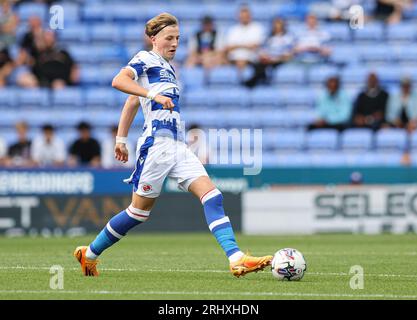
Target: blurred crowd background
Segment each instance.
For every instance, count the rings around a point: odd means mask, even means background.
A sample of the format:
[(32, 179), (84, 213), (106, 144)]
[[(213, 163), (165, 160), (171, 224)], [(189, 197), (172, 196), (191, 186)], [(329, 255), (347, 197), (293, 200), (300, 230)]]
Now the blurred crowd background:
[[(150, 42), (143, 33), (145, 21), (163, 11), (176, 15), (180, 21), (181, 39), (174, 64), (182, 91), (180, 102), (182, 115), (187, 129), (206, 131), (210, 128), (263, 128), (263, 166), (388, 166), (417, 165), (417, 96), (415, 85), (417, 78), (417, 2), (409, 0), (332, 0), (324, 1), (304, 0), (284, 1), (260, 0), (247, 2), (222, 0), (196, 2), (189, 0), (174, 1), (88, 0), (66, 1), (16, 1), (0, 0), (0, 165), (7, 167), (41, 167), (84, 166), (110, 168), (121, 166), (133, 167), (133, 156), (127, 165), (114, 161), (113, 148), (120, 111), (127, 96), (111, 88), (112, 77), (140, 50), (150, 50)], [(141, 133), (143, 117), (139, 115), (129, 136), (129, 150), (134, 153), (136, 140)]]

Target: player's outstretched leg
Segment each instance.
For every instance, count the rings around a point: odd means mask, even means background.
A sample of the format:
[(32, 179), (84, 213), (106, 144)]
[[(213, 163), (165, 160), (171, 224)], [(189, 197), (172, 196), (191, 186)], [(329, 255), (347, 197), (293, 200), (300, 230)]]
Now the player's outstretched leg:
[(200, 199), (204, 207), (205, 217), (210, 230), (228, 257), (230, 264), (230, 270), (233, 275), (237, 277), (244, 275), (248, 273), (261, 270), (270, 265), (273, 257), (272, 256), (254, 257), (243, 253), (239, 248), (236, 242), (232, 226), (229, 219), (225, 214), (223, 206), (223, 197), (221, 192), (216, 187), (201, 196)]
[(131, 229), (141, 223), (145, 222), (149, 217), (150, 211), (147, 211), (135, 208), (131, 204), (127, 209), (122, 211), (112, 218), (89, 246), (81, 246), (76, 248), (74, 255), (81, 265), (82, 273), (86, 276), (98, 276), (98, 272), (96, 266), (98, 262), (97, 257), (105, 250), (120, 240)]

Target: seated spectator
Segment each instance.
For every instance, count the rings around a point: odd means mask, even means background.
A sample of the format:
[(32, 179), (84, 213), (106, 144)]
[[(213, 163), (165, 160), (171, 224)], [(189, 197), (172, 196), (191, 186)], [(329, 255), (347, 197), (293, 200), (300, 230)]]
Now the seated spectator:
[(412, 83), (410, 78), (405, 78), (401, 80), (401, 91), (398, 93), (390, 96), (388, 100), (387, 120), (392, 127), (402, 128), (406, 128), (409, 132), (414, 131), (417, 127), (417, 95), (412, 89)]
[(7, 151), (7, 147), (6, 143), (2, 137), (0, 137), (0, 166), (4, 166), (6, 163)]
[(258, 61), (254, 65), (254, 72), (253, 77), (246, 81), (245, 83), (248, 87), (252, 87), (256, 85), (260, 82), (269, 82), (268, 75), (267, 74), (268, 68), (274, 68), (292, 59), (295, 40), (293, 36), (287, 33), (285, 22), (280, 18), (275, 18), (273, 22), (270, 36), (267, 39), (264, 45), (261, 49), (258, 57)]
[(242, 6), (239, 12), (239, 24), (232, 26), (228, 33), (226, 38), (225, 49), (228, 61), (236, 65), (240, 69), (244, 69), (248, 64), (256, 61), (257, 57), (257, 50), (264, 41), (265, 37), (263, 28), (261, 24), (252, 21), (251, 13), (249, 8), (245, 6)]
[(367, 88), (359, 94), (354, 104), (353, 115), (353, 127), (365, 127), (378, 130), (385, 121), (387, 103), (389, 95), (385, 90), (380, 87), (378, 78), (375, 73), (370, 73), (367, 80)]
[(16, 43), (16, 31), (18, 23), (18, 19), (16, 15), (12, 12), (12, 7), (9, 0), (1, 0), (0, 3), (1, 7), (0, 16), (0, 87), (6, 86), (7, 77), (13, 72), (14, 64), (9, 53), (9, 47)]
[(56, 44), (56, 40), (55, 33), (51, 31), (46, 31), (44, 34), (44, 46), (39, 48), (38, 56), (33, 66), (33, 71), (41, 86), (51, 87), (54, 89), (62, 88), (68, 85), (77, 83), (79, 79), (79, 71), (76, 64), (68, 52), (59, 48)]
[(351, 102), (348, 96), (340, 87), (340, 81), (338, 77), (329, 77), (326, 82), (326, 90), (319, 98), (317, 102), (317, 108), (318, 118), (313, 124), (309, 126), (309, 129), (328, 128), (342, 130), (348, 126), (351, 115), (352, 107)]
[(205, 132), (196, 124), (191, 124), (187, 132), (186, 137), (187, 144), (191, 151), (195, 154), (202, 164), (208, 164), (209, 162), (210, 151), (210, 147), (207, 140), (207, 136)]
[(326, 31), (320, 29), (318, 23), (317, 19), (315, 15), (310, 14), (306, 18), (306, 28), (300, 32), (297, 36), (297, 43), (295, 48), (295, 52), (299, 61), (309, 63), (314, 63), (322, 61), (326, 59), (330, 56), (331, 52), (330, 48), (326, 44), (330, 39), (330, 34)]
[(47, 124), (42, 127), (42, 135), (35, 138), (32, 144), (31, 153), (32, 151), (32, 157), (35, 165), (43, 167), (52, 166), (60, 166), (64, 165), (66, 156), (65, 146), (63, 141), (58, 137), (56, 137), (53, 126), (49, 124)]
[(412, 0), (376, 0), (376, 5), (374, 11), (374, 17), (385, 22), (389, 24), (394, 24), (400, 22), (402, 18), (403, 11), (408, 8), (412, 5)]
[(40, 86), (39, 85), (38, 81), (32, 71), (32, 68), (39, 54), (39, 48), (43, 48), (44, 38), (44, 33), (45, 31), (42, 26), (42, 21), (38, 16), (33, 16), (28, 19), (29, 31), (24, 34), (20, 43), (21, 51), (20, 49), (19, 55), (16, 61), (17, 68), (14, 73), (14, 76), (16, 84), (22, 87), (32, 88)]
[(190, 67), (197, 65), (202, 65), (204, 68), (209, 69), (217, 66), (226, 63), (223, 51), (221, 49), (221, 43), (220, 36), (218, 32), (214, 26), (213, 19), (209, 16), (205, 16), (202, 20), (202, 25), (200, 30), (190, 39), (189, 44), (189, 51), (188, 58), (185, 64)]
[(15, 126), (18, 138), (18, 141), (10, 146), (8, 150), (8, 155), (5, 161), (6, 166), (13, 167), (33, 167), (33, 161), (31, 157), (31, 141), (28, 137), (28, 127), (27, 123), (23, 122), (18, 122)]
[(79, 134), (79, 138), (73, 142), (69, 149), (69, 157), (68, 162), (69, 166), (81, 166), (100, 167), (101, 148), (97, 140), (91, 137), (91, 125), (86, 122), (81, 122), (77, 127)]
[(111, 131), (112, 139), (106, 139), (102, 144), (102, 163), (103, 167), (107, 169), (124, 167), (125, 168), (131, 168), (134, 166), (135, 156), (135, 150), (128, 140), (127, 144), (126, 142), (126, 147), (129, 152), (128, 161), (125, 163), (118, 161), (115, 157), (115, 152), (114, 150), (117, 133), (118, 128), (117, 125), (111, 126)]

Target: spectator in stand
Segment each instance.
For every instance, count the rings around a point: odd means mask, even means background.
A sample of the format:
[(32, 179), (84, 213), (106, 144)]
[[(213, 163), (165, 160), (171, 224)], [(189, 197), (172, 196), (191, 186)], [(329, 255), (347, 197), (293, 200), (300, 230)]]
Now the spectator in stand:
[(6, 163), (7, 151), (7, 147), (6, 143), (2, 137), (0, 137), (0, 166), (4, 166)]
[(380, 87), (379, 81), (377, 75), (371, 72), (368, 76), (366, 89), (359, 94), (354, 104), (353, 117), (353, 127), (365, 127), (377, 130), (384, 124), (385, 120), (388, 99), (389, 95), (384, 89)]
[(44, 39), (43, 46), (38, 48), (38, 55), (33, 66), (33, 71), (38, 80), (39, 84), (42, 86), (50, 87), (54, 89), (63, 88), (63, 87), (77, 83), (79, 79), (79, 70), (76, 64), (68, 52), (60, 48), (56, 44), (56, 40), (55, 33), (51, 31), (46, 31), (44, 34)]
[(313, 129), (326, 128), (336, 129), (340, 131), (343, 130), (348, 126), (352, 110), (352, 105), (348, 96), (340, 87), (340, 81), (338, 77), (334, 76), (327, 79), (326, 84), (326, 91), (322, 93), (317, 102), (317, 108), (318, 118), (314, 123), (309, 126), (309, 130)]
[(44, 30), (42, 26), (42, 22), (40, 18), (35, 16), (29, 18), (28, 23), (29, 27), (29, 31), (25, 33), (20, 43), (21, 51), (20, 49), (19, 55), (16, 61), (17, 68), (14, 75), (16, 84), (22, 87), (34, 88), (39, 86), (38, 81), (35, 76), (31, 70), (39, 54), (39, 48), (43, 47), (44, 37)]
[(100, 167), (101, 148), (97, 140), (91, 137), (91, 125), (86, 122), (80, 122), (77, 127), (79, 134), (79, 138), (72, 143), (69, 150), (70, 155), (68, 161), (68, 165), (72, 167), (77, 166)]
[(58, 137), (56, 137), (53, 126), (49, 124), (45, 124), (42, 128), (42, 134), (34, 139), (31, 150), (33, 160), (35, 165), (43, 167), (54, 166), (60, 166), (64, 165), (66, 156), (66, 152), (64, 142)]
[(376, 5), (374, 11), (374, 17), (385, 22), (389, 24), (394, 24), (402, 21), (403, 11), (411, 7), (413, 4), (411, 0), (376, 0)]
[(289, 61), (293, 58), (293, 53), (295, 42), (295, 40), (293, 36), (287, 32), (285, 21), (280, 18), (276, 18), (273, 20), (271, 33), (264, 45), (261, 49), (258, 58), (258, 62), (254, 63), (254, 70), (253, 77), (246, 81), (245, 86), (252, 87), (261, 82), (267, 83), (269, 82), (268, 73), (269, 69), (273, 69), (278, 66)]
[(214, 25), (213, 20), (210, 16), (205, 16), (202, 20), (201, 25), (202, 23), (201, 29), (190, 39), (189, 44), (189, 51), (188, 58), (185, 64), (190, 67), (197, 65), (202, 65), (204, 68), (209, 69), (225, 63), (227, 62), (224, 56), (224, 52), (220, 49), (222, 45), (221, 44), (220, 36)]
[(18, 19), (16, 15), (12, 12), (12, 7), (9, 0), (1, 0), (0, 3), (1, 8), (0, 15), (0, 87), (6, 86), (7, 77), (13, 72), (14, 64), (11, 57), (10, 58), (9, 47), (16, 43), (16, 31), (18, 23)]
[(398, 128), (406, 128), (410, 132), (414, 131), (417, 127), (417, 93), (412, 90), (412, 82), (410, 78), (403, 78), (401, 81), (401, 89), (399, 93), (394, 94), (389, 97), (388, 101), (387, 120), (391, 126)]
[(330, 48), (326, 44), (330, 39), (330, 34), (326, 31), (320, 29), (316, 16), (312, 14), (308, 14), (306, 18), (306, 28), (300, 32), (297, 36), (297, 43), (295, 48), (295, 52), (297, 55), (297, 59), (302, 62), (311, 63), (316, 63), (325, 60), (330, 56), (331, 52)]
[(187, 132), (186, 137), (187, 144), (190, 149), (204, 165), (209, 163), (210, 147), (207, 141), (207, 136), (205, 132), (196, 124), (192, 124), (189, 128)]
[(251, 13), (249, 7), (244, 6), (240, 8), (239, 15), (239, 24), (232, 26), (227, 35), (225, 43), (225, 50), (228, 61), (236, 65), (240, 69), (244, 69), (248, 64), (256, 61), (257, 57), (257, 51), (264, 41), (265, 37), (264, 34), (264, 30), (261, 24), (252, 21)]
[(18, 141), (10, 146), (8, 150), (8, 155), (5, 161), (6, 166), (13, 167), (32, 167), (34, 163), (31, 157), (31, 141), (28, 137), (28, 126), (26, 122), (18, 122), (15, 126), (18, 138)]
[(134, 167), (134, 158), (135, 150), (128, 140), (126, 144), (126, 148), (128, 149), (129, 153), (128, 161), (125, 163), (118, 161), (115, 157), (115, 152), (114, 150), (117, 133), (118, 127), (116, 124), (111, 127), (111, 133), (112, 139), (106, 139), (102, 144), (102, 163), (103, 167), (107, 169), (116, 168), (130, 168)]

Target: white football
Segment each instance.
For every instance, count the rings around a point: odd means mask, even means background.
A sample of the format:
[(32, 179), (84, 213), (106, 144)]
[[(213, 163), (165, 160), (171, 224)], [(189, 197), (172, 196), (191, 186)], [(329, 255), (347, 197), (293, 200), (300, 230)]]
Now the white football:
[(275, 253), (271, 265), (272, 271), (272, 275), (276, 278), (280, 280), (284, 280), (295, 281), (302, 279), (307, 269), (307, 265), (303, 255), (300, 251), (292, 248), (285, 248), (280, 250)]

